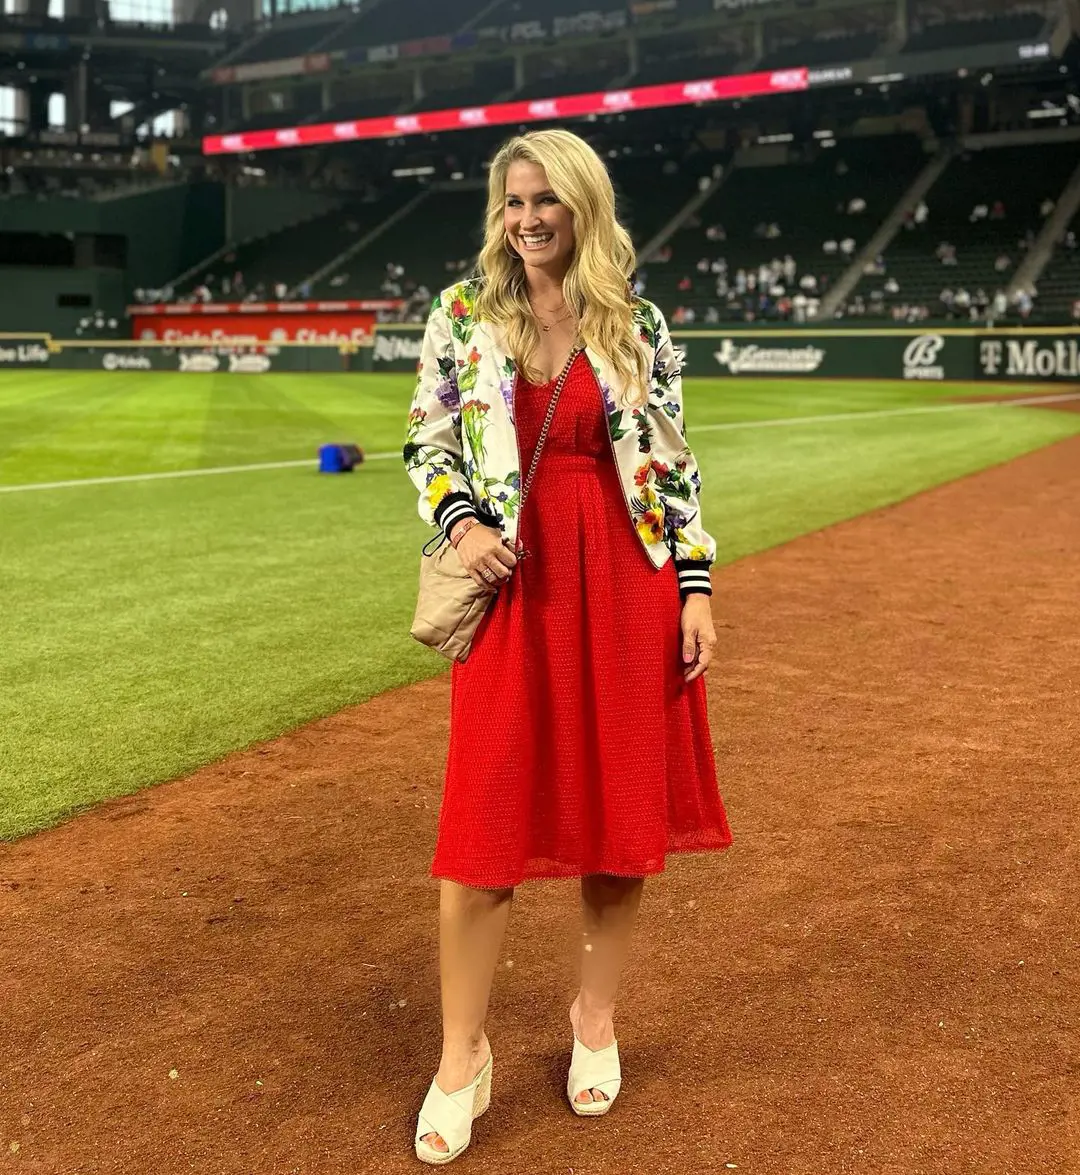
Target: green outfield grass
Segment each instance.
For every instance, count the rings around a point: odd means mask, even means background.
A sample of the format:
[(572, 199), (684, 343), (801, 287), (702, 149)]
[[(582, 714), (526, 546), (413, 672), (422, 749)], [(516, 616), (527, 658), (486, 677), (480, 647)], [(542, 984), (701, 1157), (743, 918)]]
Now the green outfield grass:
[[(324, 441), (355, 440), (372, 454), (400, 451), (410, 376), (220, 375), (47, 372), (0, 373), (0, 487), (311, 458), (310, 467), (0, 493), (0, 840), (46, 828), (86, 805), (182, 774), (221, 755), (382, 691), (442, 671), (447, 663), (408, 638), (420, 547), (430, 533), (415, 514), (415, 494), (399, 459), (374, 460), (352, 476), (319, 476), (314, 467), (315, 448)], [(718, 540), (723, 563), (1080, 432), (1080, 415), (1001, 407), (881, 417), (875, 411), (917, 407), (986, 390), (986, 386), (703, 380), (686, 382), (689, 434), (702, 466), (706, 523)], [(859, 419), (728, 429), (714, 426), (848, 412), (870, 413)]]

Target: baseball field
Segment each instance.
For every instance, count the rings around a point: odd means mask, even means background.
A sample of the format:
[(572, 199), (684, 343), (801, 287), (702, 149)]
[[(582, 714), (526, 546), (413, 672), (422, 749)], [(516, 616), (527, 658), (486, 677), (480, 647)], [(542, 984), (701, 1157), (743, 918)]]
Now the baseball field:
[[(438, 1058), (435, 887), (425, 875), (434, 841), (446, 730), (447, 663), (408, 638), (423, 526), (400, 457), (411, 377), (136, 373), (0, 372), (0, 947), (0, 993), (8, 1012), (0, 1052), (0, 1151), (14, 1172), (379, 1173), (412, 1169), (411, 1127)], [(646, 887), (638, 949), (617, 1024), (624, 1047), (624, 1094), (607, 1119), (579, 1123), (562, 1103), (574, 909), (565, 883), (530, 883), (520, 893), (492, 1008), (495, 1099), (463, 1164), (476, 1171), (815, 1174), (1080, 1171), (1080, 919), (1076, 787), (1080, 780), (1080, 521), (1080, 392), (964, 384), (687, 380), (687, 429), (703, 473), (705, 522), (720, 543), (712, 603), (721, 643), (708, 681), (715, 743), (735, 844), (723, 857), (682, 857)], [(351, 475), (319, 475), (315, 451), (328, 441), (358, 442), (368, 459)], [(550, 966), (565, 938), (565, 985)]]

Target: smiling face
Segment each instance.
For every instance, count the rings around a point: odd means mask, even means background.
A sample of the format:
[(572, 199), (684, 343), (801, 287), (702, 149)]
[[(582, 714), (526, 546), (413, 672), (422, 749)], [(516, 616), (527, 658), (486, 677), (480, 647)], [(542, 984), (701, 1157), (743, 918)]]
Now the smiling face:
[(504, 208), (504, 227), (508, 239), (527, 267), (536, 267), (558, 276), (564, 275), (569, 266), (574, 244), (573, 215), (551, 189), (545, 170), (540, 165), (517, 159), (508, 167)]

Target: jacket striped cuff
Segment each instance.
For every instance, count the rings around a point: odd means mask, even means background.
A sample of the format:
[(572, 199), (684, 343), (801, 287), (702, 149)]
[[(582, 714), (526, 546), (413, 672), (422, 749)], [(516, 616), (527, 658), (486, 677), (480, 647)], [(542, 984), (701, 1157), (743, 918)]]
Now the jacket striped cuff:
[(454, 492), (444, 497), (436, 507), (434, 512), (435, 524), (441, 529), (448, 540), (452, 529), (456, 523), (468, 518), (479, 517), (471, 496), (464, 492)]
[(680, 594), (684, 600), (688, 594), (698, 593), (711, 595), (712, 591), (709, 565), (698, 560), (680, 560), (676, 559), (675, 564), (677, 570)]

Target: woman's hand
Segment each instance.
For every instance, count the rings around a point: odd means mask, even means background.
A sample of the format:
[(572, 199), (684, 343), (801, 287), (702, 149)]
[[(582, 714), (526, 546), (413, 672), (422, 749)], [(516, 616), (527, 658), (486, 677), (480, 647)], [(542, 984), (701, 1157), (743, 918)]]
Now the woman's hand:
[[(493, 590), (510, 577), (517, 562), (515, 554), (505, 543), (499, 530), (480, 524), (469, 528), (459, 542), (456, 549), (463, 565), (478, 585)], [(451, 531), (451, 540), (454, 536), (455, 526)]]
[(712, 652), (717, 640), (711, 614), (711, 597), (703, 593), (691, 593), (685, 600), (681, 613), (682, 653), (684, 668), (684, 680), (688, 683), (705, 673), (712, 659)]

